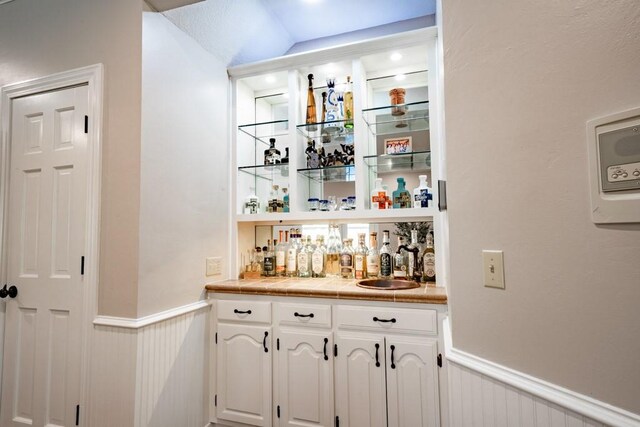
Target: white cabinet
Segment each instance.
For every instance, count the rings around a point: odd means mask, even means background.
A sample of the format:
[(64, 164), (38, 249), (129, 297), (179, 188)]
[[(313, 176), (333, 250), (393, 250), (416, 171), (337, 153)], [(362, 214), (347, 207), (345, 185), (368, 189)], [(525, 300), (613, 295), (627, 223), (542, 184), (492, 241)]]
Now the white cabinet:
[(283, 330), (278, 333), (279, 349), (277, 353), (278, 365), (278, 400), (280, 411), (280, 426), (333, 426), (334, 401), (333, 392), (333, 343), (331, 331), (299, 330)]

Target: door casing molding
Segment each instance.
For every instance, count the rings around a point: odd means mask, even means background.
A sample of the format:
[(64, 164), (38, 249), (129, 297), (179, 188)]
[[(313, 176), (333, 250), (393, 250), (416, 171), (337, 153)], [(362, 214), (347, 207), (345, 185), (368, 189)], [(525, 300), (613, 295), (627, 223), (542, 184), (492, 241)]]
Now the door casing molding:
[(0, 278), (5, 284), (7, 260), (5, 248), (7, 247), (7, 234), (10, 144), (11, 130), (11, 107), (13, 99), (84, 84), (88, 85), (88, 111), (89, 119), (87, 149), (87, 177), (88, 181), (87, 192), (85, 259), (86, 259), (84, 279), (81, 324), (80, 406), (84, 410), (80, 411), (82, 425), (86, 424), (91, 393), (91, 352), (93, 340), (93, 328), (92, 321), (97, 313), (99, 265), (100, 211), (101, 189), (102, 129), (103, 122), (104, 67), (101, 63), (34, 79), (4, 86), (0, 90), (0, 252)]

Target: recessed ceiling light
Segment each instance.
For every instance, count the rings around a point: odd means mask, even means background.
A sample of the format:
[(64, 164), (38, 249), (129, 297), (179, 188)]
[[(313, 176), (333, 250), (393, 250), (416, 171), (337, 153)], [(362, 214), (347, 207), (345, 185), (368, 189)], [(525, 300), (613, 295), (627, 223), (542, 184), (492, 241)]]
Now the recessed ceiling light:
[(390, 59), (393, 61), (400, 61), (398, 60), (402, 59), (402, 55), (400, 53), (396, 52), (390, 56)]
[(265, 77), (265, 81), (268, 83), (274, 83), (276, 81), (276, 77), (272, 75), (268, 75)]
[(406, 79), (406, 75), (404, 74), (399, 74), (395, 76), (395, 80), (398, 81), (402, 81)]

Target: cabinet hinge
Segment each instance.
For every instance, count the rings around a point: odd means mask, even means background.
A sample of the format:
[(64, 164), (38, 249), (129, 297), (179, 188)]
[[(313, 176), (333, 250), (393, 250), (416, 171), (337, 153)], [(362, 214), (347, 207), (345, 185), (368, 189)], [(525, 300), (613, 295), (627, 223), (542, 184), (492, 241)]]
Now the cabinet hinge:
[(339, 427), (339, 418), (337, 415), (335, 418), (335, 427)]
[(440, 212), (447, 210), (447, 202), (446, 181), (444, 180), (438, 180), (438, 208)]
[(85, 265), (85, 256), (81, 256), (81, 275), (84, 275)]
[(76, 414), (75, 425), (77, 426), (79, 425), (80, 407), (79, 405), (76, 405)]
[(278, 352), (280, 349), (280, 342), (278, 337), (276, 341), (276, 346)]
[(219, 343), (218, 342), (218, 334), (216, 331), (215, 336), (215, 344)]
[(84, 118), (84, 133), (87, 134), (88, 134), (88, 123), (89, 119), (87, 115), (85, 115)]
[(214, 406), (218, 407), (217, 406), (217, 393), (214, 397)]
[(442, 367), (442, 354), (438, 354), (437, 359), (437, 365), (440, 367)]
[(338, 348), (337, 344), (334, 344), (334, 357), (337, 357), (338, 355)]
[(278, 404), (277, 409), (277, 418), (280, 418), (280, 407)]

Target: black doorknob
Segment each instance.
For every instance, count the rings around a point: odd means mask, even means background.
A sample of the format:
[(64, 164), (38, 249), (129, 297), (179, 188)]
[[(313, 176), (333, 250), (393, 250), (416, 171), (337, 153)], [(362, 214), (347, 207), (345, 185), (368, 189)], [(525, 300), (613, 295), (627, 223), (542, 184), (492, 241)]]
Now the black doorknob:
[(8, 288), (6, 283), (2, 289), (0, 289), (0, 298), (6, 298), (8, 295), (10, 298), (14, 298), (18, 295), (18, 291), (17, 286), (13, 285)]

